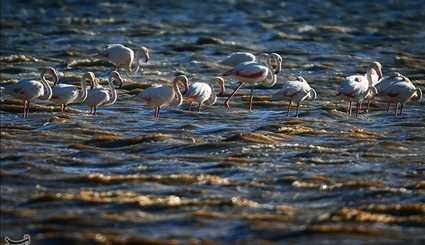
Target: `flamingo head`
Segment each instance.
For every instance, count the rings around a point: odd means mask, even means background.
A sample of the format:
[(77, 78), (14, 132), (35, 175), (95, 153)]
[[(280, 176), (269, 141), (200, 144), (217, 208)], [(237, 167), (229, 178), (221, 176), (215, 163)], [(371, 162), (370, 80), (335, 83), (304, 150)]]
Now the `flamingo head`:
[(380, 80), (383, 77), (382, 66), (379, 62), (375, 61), (374, 62), (373, 61), (369, 67), (369, 69), (371, 69), (375, 70), (375, 71), (378, 75)]
[(91, 87), (93, 88), (95, 85), (96, 78), (94, 73), (92, 72), (88, 72), (84, 74), (82, 78), (83, 78), (84, 81), (87, 81), (88, 80)]
[(271, 53), (270, 56), (272, 69), (274, 70), (274, 74), (277, 74), (281, 72), (282, 68), (283, 59), (282, 58), (279, 54), (275, 53)]
[(224, 84), (225, 82), (223, 78), (221, 77), (216, 77), (214, 78), (214, 82), (215, 82), (219, 85), (220, 89), (220, 91), (219, 95), (224, 95), (225, 90), (225, 86)]
[(149, 49), (143, 46), (139, 49), (141, 50), (143, 54), (145, 59), (145, 63), (147, 63), (149, 61), (150, 57), (149, 53)]
[(123, 84), (123, 79), (120, 74), (116, 71), (112, 71), (111, 74), (110, 79), (112, 82), (117, 81), (119, 84), (118, 88), (121, 88)]
[(182, 83), (184, 87), (183, 94), (186, 94), (189, 89), (188, 86), (189, 82), (187, 76), (183, 75), (179, 75), (175, 77), (174, 82), (174, 83), (181, 82), (181, 85)]
[(49, 67), (41, 73), (42, 80), (43, 79), (45, 79), (45, 77), (47, 74), (51, 76), (52, 76), (53, 80), (54, 86), (59, 83), (59, 76), (56, 70), (52, 67)]
[(303, 82), (307, 83), (307, 82), (302, 76), (298, 76), (297, 79), (299, 82)]

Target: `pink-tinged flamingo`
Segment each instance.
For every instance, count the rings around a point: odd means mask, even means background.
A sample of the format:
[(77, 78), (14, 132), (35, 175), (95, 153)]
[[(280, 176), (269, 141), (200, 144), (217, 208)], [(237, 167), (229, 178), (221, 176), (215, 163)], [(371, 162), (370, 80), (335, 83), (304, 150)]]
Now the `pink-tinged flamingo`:
[[(222, 74), (224, 76), (232, 76), (241, 83), (238, 86), (224, 102), (224, 106), (228, 109), (230, 109), (229, 101), (240, 88), (243, 84), (248, 83), (252, 86), (256, 85), (258, 83), (262, 83), (268, 86), (273, 86), (276, 82), (276, 78), (275, 74), (281, 71), (281, 59), (279, 55), (275, 54), (276, 55), (268, 55), (266, 60), (267, 66), (258, 63), (252, 62), (247, 62), (239, 64), (232, 69)], [(249, 110), (252, 111), (253, 93), (253, 87), (251, 87), (250, 92)]]
[(289, 100), (287, 112), (288, 117), (290, 111), (292, 102), (295, 102), (297, 104), (296, 111), (296, 117), (298, 117), (299, 107), (301, 102), (308, 98), (315, 100), (317, 97), (317, 93), (308, 83), (303, 77), (299, 76), (298, 75), (297, 80), (289, 81), (284, 82), (282, 89), (281, 89), (272, 96), (272, 100)]
[[(115, 88), (114, 81), (118, 81), (121, 87), (123, 80), (118, 71), (112, 71), (108, 81), (109, 90), (98, 84), (97, 79), (93, 80), (90, 88), (87, 92), (87, 96), (84, 103), (90, 107), (90, 114), (96, 115), (96, 111), (98, 106), (103, 105), (111, 105), (115, 103), (117, 99), (117, 92)], [(92, 75), (94, 76), (94, 74), (90, 74)]]
[(275, 53), (267, 54), (269, 53), (260, 53), (257, 58), (254, 54), (247, 52), (236, 52), (231, 54), (218, 63), (227, 66), (234, 67), (242, 63), (249, 62), (253, 63), (257, 63), (265, 65), (269, 65), (268, 64), (269, 61), (272, 69), (275, 74), (277, 74), (281, 71), (281, 67), (283, 60), (281, 56), (279, 54)]
[[(215, 93), (209, 84), (204, 82), (196, 82), (190, 84), (189, 87), (188, 91), (184, 94), (184, 100), (188, 101), (190, 106), (189, 105), (189, 110), (190, 110), (193, 102), (199, 103), (198, 104), (198, 106), (197, 109), (199, 113), (201, 107), (203, 104), (207, 104), (211, 105), (215, 103), (216, 99), (217, 98)], [(220, 77), (215, 77), (212, 82), (218, 84), (220, 88), (220, 94), (223, 94), (225, 92), (224, 79)]]
[(357, 117), (362, 105), (363, 100), (370, 98), (377, 94), (377, 90), (373, 85), (372, 74), (377, 73), (382, 78), (382, 74), (381, 65), (377, 62), (373, 62), (369, 67), (366, 75), (353, 75), (348, 77), (342, 81), (337, 91), (337, 96), (341, 96), (348, 101), (347, 112), (348, 116), (352, 114), (352, 103), (353, 101), (357, 102), (356, 107), (356, 117)]
[(174, 79), (172, 87), (167, 85), (162, 85), (150, 87), (144, 90), (137, 95), (137, 99), (141, 100), (145, 104), (149, 106), (154, 107), (154, 118), (159, 118), (160, 108), (166, 106), (177, 106), (181, 105), (183, 101), (183, 97), (181, 91), (180, 93), (179, 84), (184, 85), (184, 91), (188, 91), (188, 78), (184, 75), (179, 75)]
[(59, 79), (57, 74), (55, 70), (51, 67), (49, 67), (42, 72), (40, 76), (40, 81), (34, 80), (21, 80), (14, 84), (9, 85), (5, 88), (5, 92), (18, 99), (20, 99), (24, 102), (23, 109), (23, 116), (24, 118), (28, 117), (30, 106), (31, 101), (35, 99), (48, 100), (52, 97), (52, 90), (45, 77), (47, 74), (53, 77), (53, 82), (56, 83)]
[(67, 105), (73, 103), (82, 103), (87, 97), (87, 88), (86, 84), (88, 80), (90, 85), (95, 82), (95, 76), (92, 72), (88, 72), (83, 75), (80, 83), (82, 88), (78, 88), (77, 86), (68, 84), (61, 83), (60, 80), (54, 83), (52, 90), (52, 94), (51, 101), (55, 104), (61, 106), (61, 112), (64, 112)]
[[(377, 96), (382, 98), (387, 104), (387, 110), (388, 112), (391, 102), (396, 104), (395, 112), (395, 116), (401, 115), (404, 105), (413, 98), (417, 97), (420, 102), (422, 98), (422, 92), (420, 88), (416, 88), (409, 78), (401, 74), (396, 72), (393, 76), (387, 77), (381, 80), (376, 86), (378, 92)], [(398, 113), (399, 107), (400, 109)]]
[(105, 59), (112, 63), (115, 67), (116, 72), (119, 68), (123, 68), (128, 70), (130, 72), (137, 72), (140, 66), (139, 64), (139, 60), (142, 55), (144, 56), (144, 61), (147, 63), (150, 58), (149, 52), (148, 48), (142, 46), (134, 51), (132, 49), (121, 44), (111, 44), (106, 46), (106, 48), (95, 56), (96, 57)]

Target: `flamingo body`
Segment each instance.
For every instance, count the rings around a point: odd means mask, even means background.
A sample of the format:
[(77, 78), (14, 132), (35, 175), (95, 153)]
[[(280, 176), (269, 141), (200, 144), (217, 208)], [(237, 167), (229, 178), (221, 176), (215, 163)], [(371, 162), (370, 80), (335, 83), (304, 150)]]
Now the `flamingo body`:
[(316, 91), (313, 89), (303, 77), (298, 77), (297, 80), (290, 81), (286, 81), (281, 89), (272, 96), (272, 100), (289, 100), (288, 110), (287, 112), (289, 116), (289, 114), (291, 103), (294, 102), (297, 104), (297, 109), (296, 116), (298, 116), (298, 111), (300, 103), (309, 98), (316, 99), (317, 95)]
[(161, 107), (170, 106), (177, 106), (181, 105), (182, 101), (182, 95), (178, 87), (178, 82), (182, 82), (187, 92), (188, 88), (188, 80), (186, 76), (182, 75), (176, 77), (173, 82), (173, 86), (163, 85), (156, 86), (150, 87), (144, 90), (139, 94), (137, 95), (137, 99), (141, 100), (145, 105), (155, 108), (154, 117), (159, 119), (159, 112)]
[[(131, 72), (135, 72), (139, 69), (138, 60), (141, 52), (136, 52), (132, 50), (132, 49), (121, 44), (111, 44), (107, 45), (105, 49), (96, 56), (106, 59), (114, 65), (116, 69), (121, 68), (127, 69)], [(146, 63), (149, 59), (149, 53), (147, 48), (141, 46), (141, 50), (144, 56)], [(132, 69), (133, 65), (137, 65), (135, 69)]]

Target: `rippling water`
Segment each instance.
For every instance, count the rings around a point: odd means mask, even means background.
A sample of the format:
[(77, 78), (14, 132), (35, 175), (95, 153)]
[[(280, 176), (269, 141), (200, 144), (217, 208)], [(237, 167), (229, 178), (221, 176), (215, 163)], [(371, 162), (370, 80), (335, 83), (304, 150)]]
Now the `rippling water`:
[[(97, 116), (88, 115), (85, 105), (73, 105), (68, 113), (62, 114), (48, 104), (40, 102), (26, 120), (21, 117), (19, 103), (8, 98), (1, 102), (1, 237), (21, 238), (24, 233), (30, 234), (34, 244), (62, 242), (88, 244), (235, 242), (281, 242), (310, 244), (313, 238), (317, 243), (384, 243), (395, 242), (424, 243), (425, 211), (424, 148), (425, 104), (411, 101), (402, 117), (396, 118), (378, 102), (368, 116), (362, 114), (358, 119), (345, 117), (343, 103), (333, 98), (340, 79), (347, 75), (363, 72), (371, 61), (378, 60), (384, 65), (384, 75), (397, 70), (409, 77), (423, 90), (425, 83), (425, 2), (421, 1), (270, 1), (143, 1), (108, 2), (76, 1), (2, 1), (1, 8), (0, 78), (2, 85), (24, 78), (36, 78), (43, 67), (54, 66), (70, 80), (90, 70), (104, 78), (111, 65), (91, 59), (90, 55), (109, 43), (122, 43), (132, 46), (145, 45), (151, 49), (152, 60), (136, 75), (131, 75), (114, 105), (100, 108)], [(224, 98), (219, 98), (218, 103), (198, 113), (186, 111), (184, 107), (161, 111), (161, 120), (153, 120), (151, 110), (133, 99), (134, 94), (153, 83), (171, 80), (176, 72), (184, 72), (193, 80), (209, 80), (223, 70), (215, 63), (233, 51), (274, 51), (284, 56), (284, 69), (276, 86), (271, 89), (257, 88), (253, 113), (247, 113), (247, 87), (232, 102), (233, 110), (227, 113), (222, 106)], [(302, 74), (319, 93), (319, 101), (309, 101), (302, 106), (300, 118), (286, 117), (286, 102), (270, 102), (270, 95), (279, 88), (284, 80)], [(228, 88), (234, 88), (237, 82), (226, 80)]]

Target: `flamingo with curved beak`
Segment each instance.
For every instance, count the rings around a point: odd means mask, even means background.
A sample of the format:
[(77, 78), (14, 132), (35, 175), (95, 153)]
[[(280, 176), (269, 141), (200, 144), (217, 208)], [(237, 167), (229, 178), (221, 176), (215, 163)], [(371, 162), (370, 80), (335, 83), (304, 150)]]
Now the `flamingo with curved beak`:
[(165, 85), (155, 86), (147, 88), (137, 95), (137, 99), (141, 100), (145, 104), (154, 108), (154, 118), (159, 118), (160, 108), (166, 106), (177, 106), (181, 105), (183, 101), (183, 97), (181, 93), (179, 88), (179, 84), (182, 84), (184, 87), (184, 91), (188, 91), (188, 78), (184, 75), (178, 75), (173, 81), (173, 86)]
[(116, 72), (119, 68), (123, 68), (128, 70), (128, 71), (133, 73), (138, 71), (140, 66), (138, 61), (143, 54), (145, 63), (149, 61), (150, 57), (149, 53), (149, 49), (143, 46), (139, 48), (134, 50), (121, 44), (108, 44), (104, 50), (94, 56), (96, 57), (105, 59), (112, 63), (115, 67)]
[(45, 77), (47, 74), (53, 76), (53, 82), (56, 83), (59, 79), (57, 74), (54, 68), (49, 67), (43, 71), (40, 75), (40, 81), (34, 80), (21, 80), (14, 84), (9, 85), (5, 88), (5, 92), (13, 96), (14, 97), (23, 101), (23, 116), (24, 118), (28, 117), (30, 106), (31, 101), (35, 99), (48, 100), (52, 97), (52, 89), (47, 81)]
[[(97, 107), (101, 105), (111, 105), (115, 103), (117, 99), (117, 92), (113, 83), (114, 81), (118, 81), (122, 85), (123, 79), (117, 71), (112, 71), (108, 81), (108, 84), (110, 91), (102, 86), (98, 84), (97, 79), (93, 80), (90, 88), (87, 92), (87, 97), (84, 103), (90, 107), (90, 114), (96, 115)], [(94, 76), (94, 73), (89, 76)]]

